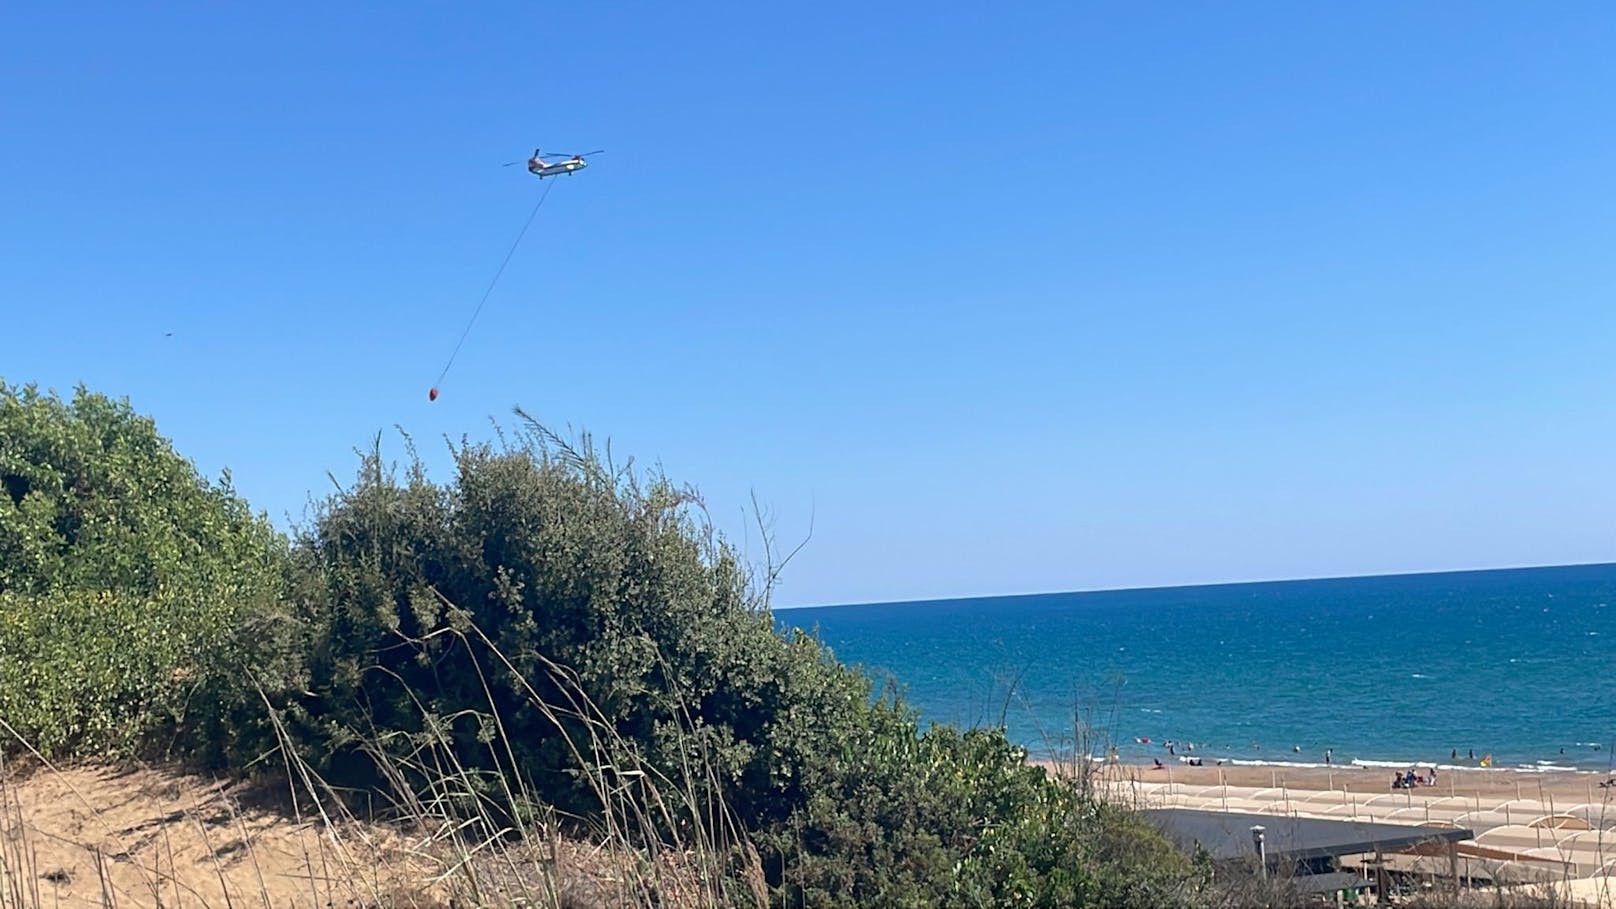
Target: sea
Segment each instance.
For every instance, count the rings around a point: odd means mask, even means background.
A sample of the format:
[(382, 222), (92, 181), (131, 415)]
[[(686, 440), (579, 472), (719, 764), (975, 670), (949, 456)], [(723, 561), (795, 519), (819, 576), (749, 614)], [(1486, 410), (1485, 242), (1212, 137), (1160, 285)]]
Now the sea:
[(1587, 565), (833, 606), (778, 610), (776, 621), (817, 634), (843, 662), (859, 665), (931, 722), (1000, 727), (1036, 755), (1105, 754), (1113, 745), (1124, 761), (1201, 759), (1206, 763), (1326, 766), (1373, 768), (1427, 766), (1611, 773), (1616, 759), (1616, 564)]

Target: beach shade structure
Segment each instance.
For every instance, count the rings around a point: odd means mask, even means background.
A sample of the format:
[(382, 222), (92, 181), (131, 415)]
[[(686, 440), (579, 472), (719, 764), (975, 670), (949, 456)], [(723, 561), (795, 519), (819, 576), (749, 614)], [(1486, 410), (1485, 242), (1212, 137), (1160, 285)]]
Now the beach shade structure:
[(1591, 876), (1599, 873), (1603, 863), (1600, 855), (1596, 852), (1582, 852), (1568, 851), (1555, 847), (1543, 847), (1527, 850), (1524, 854), (1526, 859), (1555, 865), (1564, 869), (1564, 876)]
[(1562, 850), (1603, 851), (1610, 853), (1610, 857), (1616, 858), (1616, 838), (1610, 831), (1581, 829), (1548, 828), (1555, 836), (1555, 845)]
[(1523, 822), (1523, 818), (1541, 817), (1557, 813), (1555, 807), (1547, 802), (1535, 799), (1516, 798), (1503, 801), (1497, 805), (1496, 809), (1504, 812), (1512, 817), (1517, 822)]
[(1346, 803), (1338, 804), (1321, 807), (1315, 811), (1310, 812), (1309, 816), (1335, 819), (1363, 817), (1364, 809), (1353, 801)]
[(1267, 810), (1271, 802), (1254, 800), (1244, 796), (1250, 790), (1231, 790), (1227, 795), (1216, 792), (1196, 794), (1179, 794), (1163, 797), (1159, 800), (1164, 807), (1216, 810), (1234, 810), (1236, 805), (1241, 810), (1262, 812)]
[(1517, 799), (1503, 800), (1489, 809), (1503, 815), (1509, 824), (1524, 824), (1530, 826), (1574, 826), (1587, 821), (1569, 813), (1566, 805), (1555, 806), (1552, 802), (1535, 799)]
[(1157, 809), (1194, 809), (1208, 803), (1199, 796), (1178, 796), (1178, 794), (1170, 794), (1150, 793), (1138, 800), (1146, 807), (1157, 807)]
[(1616, 804), (1608, 803), (1582, 803), (1560, 808), (1561, 813), (1572, 816), (1581, 818), (1589, 823), (1591, 829), (1616, 830)]
[(1616, 906), (1616, 876), (1603, 875), (1568, 880), (1557, 884), (1554, 889), (1556, 893), (1570, 903), (1593, 909), (1609, 909)]
[(1338, 805), (1353, 801), (1353, 793), (1343, 790), (1323, 790), (1311, 792), (1301, 792), (1291, 797), (1292, 803), (1312, 805)]
[(1554, 846), (1558, 838), (1555, 831), (1551, 829), (1529, 827), (1523, 824), (1493, 826), (1476, 834), (1473, 839), (1478, 845), (1507, 850), (1523, 852), (1527, 850)]
[(1578, 874), (1585, 875), (1602, 874), (1616, 859), (1616, 838), (1606, 831), (1578, 831), (1562, 837), (1556, 843), (1553, 851), (1562, 860), (1574, 866)]
[(1464, 798), (1442, 797), (1428, 800), (1424, 803), (1423, 807), (1428, 817), (1433, 821), (1440, 820), (1463, 824), (1462, 818), (1479, 810), (1476, 801)]
[(1592, 826), (1586, 819), (1573, 815), (1561, 813), (1540, 816), (1527, 822), (1528, 826), (1581, 832), (1593, 830)]
[(1222, 797), (1223, 789), (1228, 788), (1217, 783), (1196, 785), (1189, 783), (1178, 783), (1175, 790), (1186, 796), (1211, 796), (1215, 794)]
[(1263, 799), (1257, 799), (1242, 797), (1232, 797), (1216, 805), (1207, 807), (1217, 810), (1258, 814), (1287, 814), (1283, 802)]
[[(1501, 828), (1538, 828), (1531, 822), (1543, 819), (1546, 815), (1532, 815), (1519, 812), (1509, 812), (1495, 808), (1466, 812), (1455, 819), (1457, 823), (1485, 832)], [(1547, 839), (1552, 842), (1552, 835)]]
[(1426, 799), (1426, 805), (1433, 810), (1439, 809), (1455, 811), (1461, 813), (1478, 809), (1476, 800), (1463, 796), (1449, 795), (1451, 796), (1437, 796)]
[(1414, 805), (1393, 810), (1387, 813), (1383, 818), (1389, 822), (1441, 826), (1457, 826), (1455, 817), (1449, 816), (1439, 811), (1434, 813), (1427, 805)]

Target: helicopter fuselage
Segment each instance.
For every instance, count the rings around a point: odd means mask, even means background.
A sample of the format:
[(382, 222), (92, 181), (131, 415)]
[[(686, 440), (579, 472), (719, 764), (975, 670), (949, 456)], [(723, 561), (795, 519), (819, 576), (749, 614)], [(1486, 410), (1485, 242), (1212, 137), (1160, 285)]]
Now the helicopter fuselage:
[(563, 174), (570, 174), (587, 166), (586, 162), (581, 159), (571, 159), (554, 163), (544, 163), (536, 161), (529, 162), (528, 168), (531, 173), (541, 178)]

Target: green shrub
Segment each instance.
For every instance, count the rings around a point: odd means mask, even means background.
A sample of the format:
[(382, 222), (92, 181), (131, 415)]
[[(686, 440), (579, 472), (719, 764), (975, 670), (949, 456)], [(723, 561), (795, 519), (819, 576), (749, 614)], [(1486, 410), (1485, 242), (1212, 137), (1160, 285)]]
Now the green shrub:
[[(996, 731), (920, 730), (916, 717), (893, 698), (874, 698), (870, 683), (807, 635), (778, 633), (764, 603), (751, 596), (746, 568), (701, 520), (694, 495), (660, 476), (613, 469), (585, 445), (580, 451), (534, 428), (502, 446), (465, 445), (455, 450), (455, 481), (439, 486), (416, 464), (399, 476), (374, 452), (363, 460), (356, 484), (327, 500), (299, 548), (306, 601), (316, 624), (312, 699), (293, 712), (325, 772), (350, 785), (375, 781), (378, 749), (390, 767), (408, 766), (427, 748), (449, 750), (451, 764), (531, 786), (528, 794), (578, 817), (598, 817), (602, 810), (601, 765), (653, 768), (667, 783), (657, 797), (680, 802), (681, 822), (698, 826), (717, 803), (743, 822), (781, 905), (982, 906), (1162, 905), (1187, 869), (1159, 836), (1093, 804), (1067, 783), (1050, 780)], [(1120, 876), (1103, 865), (1142, 851), (1146, 857)], [(604, 735), (588, 715), (610, 724)], [(416, 784), (432, 784), (424, 767)]]
[(327, 500), (292, 547), (223, 483), (209, 484), (129, 405), (80, 390), (72, 402), (0, 385), (0, 719), (45, 753), (85, 756), (172, 753), (236, 768), (284, 740), (335, 783), (385, 791), (427, 811), (465, 810), (492, 828), (555, 810), (651, 857), (709, 849), (701, 868), (731, 875), (710, 893), (766, 894), (778, 906), (1146, 906), (1186, 904), (1190, 865), (1134, 816), (1095, 803), (1072, 785), (1050, 779), (997, 731), (930, 726), (804, 633), (779, 633), (747, 565), (707, 526), (694, 493), (657, 473), (641, 474), (530, 426), (506, 444), (457, 447), (453, 482), (434, 484), (416, 462), (400, 476), (373, 450), (352, 486)]
[(254, 682), (283, 689), (297, 677), (297, 648), (281, 607), (288, 553), (287, 541), (232, 491), (228, 479), (210, 484), (130, 404), (80, 389), (71, 401), (0, 383), (0, 715), (20, 736), (51, 754), (128, 754), (138, 750), (178, 751), (219, 763), (263, 736), (266, 718)]
[(960, 730), (935, 724), (922, 733), (914, 716), (890, 699), (873, 704), (859, 741), (819, 768), (826, 773), (788, 827), (759, 835), (780, 858), (790, 904), (814, 907), (855, 904), (887, 906), (1060, 907), (1092, 905), (1114, 907), (1183, 905), (1189, 864), (1157, 833), (1130, 814), (1093, 802), (1067, 781), (1053, 779), (1025, 761), (1025, 752), (994, 729)]
[[(718, 790), (739, 815), (763, 820), (783, 820), (800, 801), (801, 767), (829, 738), (820, 728), (844, 728), (865, 710), (866, 683), (809, 640), (788, 640), (775, 633), (770, 615), (749, 597), (748, 572), (730, 550), (699, 527), (692, 516), (693, 495), (658, 476), (639, 478), (529, 434), (512, 449), (470, 444), (456, 451), (456, 482), (440, 487), (414, 467), (401, 480), (372, 453), (355, 485), (328, 500), (299, 549), (307, 599), (317, 630), (311, 665), (317, 698), (297, 713), (321, 735), (326, 770), (354, 783), (371, 772), (367, 756), (351, 746), (386, 738), (406, 752), (446, 729), (455, 729), (456, 758), (466, 766), (495, 769), (502, 750), (489, 748), (489, 731), (496, 716), (517, 763), (514, 768), (548, 803), (580, 815), (599, 810), (596, 795), (579, 777), (571, 744), (590, 736), (582, 719), (559, 718), (545, 707), (568, 704), (571, 679), (556, 678), (548, 666), (567, 667), (588, 699), (646, 764), (662, 769), (701, 765), (704, 789)], [(449, 631), (481, 628), (510, 667)]]

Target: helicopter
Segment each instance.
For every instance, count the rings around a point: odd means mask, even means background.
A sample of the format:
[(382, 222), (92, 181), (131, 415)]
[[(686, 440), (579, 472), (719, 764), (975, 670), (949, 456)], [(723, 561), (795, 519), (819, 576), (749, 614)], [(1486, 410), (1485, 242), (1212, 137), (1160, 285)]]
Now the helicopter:
[[(581, 154), (559, 155), (563, 160), (548, 162), (543, 159), (539, 148), (535, 148), (533, 155), (526, 162), (528, 171), (541, 179), (562, 174), (570, 175), (586, 167), (587, 163), (584, 159), (589, 156), (601, 153), (602, 149)], [(524, 162), (512, 161), (503, 166), (511, 166)]]

